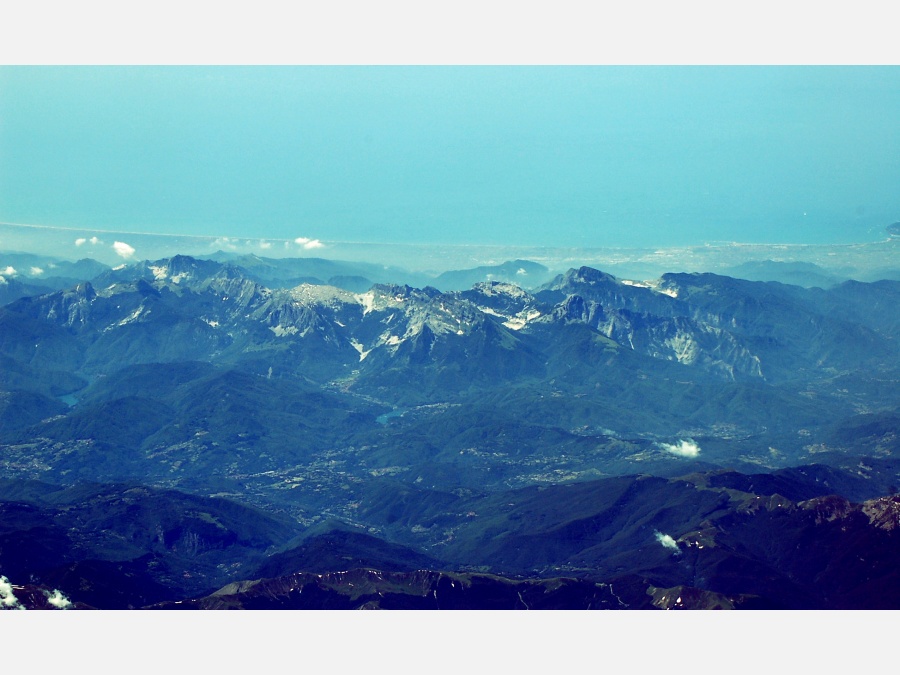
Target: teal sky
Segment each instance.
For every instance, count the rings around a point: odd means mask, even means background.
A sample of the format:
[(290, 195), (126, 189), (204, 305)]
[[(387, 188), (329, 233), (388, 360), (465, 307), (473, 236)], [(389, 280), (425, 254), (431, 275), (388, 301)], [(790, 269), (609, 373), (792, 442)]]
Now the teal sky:
[(503, 244), (530, 246), (669, 246), (721, 241), (780, 243), (843, 243), (884, 239), (884, 227), (900, 218), (900, 67), (0, 67), (0, 221), (125, 231), (388, 243)]

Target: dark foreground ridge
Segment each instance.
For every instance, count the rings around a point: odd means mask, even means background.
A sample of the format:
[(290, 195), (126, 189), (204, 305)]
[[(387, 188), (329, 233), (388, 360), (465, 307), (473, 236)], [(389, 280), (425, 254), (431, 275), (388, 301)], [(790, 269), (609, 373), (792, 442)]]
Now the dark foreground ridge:
[[(807, 496), (825, 492), (817, 466), (780, 476), (712, 472), (671, 479), (635, 476), (461, 498), (426, 517), (450, 519), (457, 510), (478, 509), (486, 516), (456, 526), (454, 539), (428, 553), (334, 522), (307, 529), (230, 501), (133, 486), (107, 485), (62, 490), (50, 485), (12, 481), (2, 484), (0, 565), (12, 583), (28, 582), (49, 592), (18, 597), (25, 606), (59, 590), (74, 608), (238, 609), (242, 608), (617, 609), (657, 608), (888, 609), (900, 604), (900, 576), (894, 563), (900, 552), (900, 497), (883, 497), (855, 504), (838, 495)], [(794, 500), (775, 491), (787, 488)]]

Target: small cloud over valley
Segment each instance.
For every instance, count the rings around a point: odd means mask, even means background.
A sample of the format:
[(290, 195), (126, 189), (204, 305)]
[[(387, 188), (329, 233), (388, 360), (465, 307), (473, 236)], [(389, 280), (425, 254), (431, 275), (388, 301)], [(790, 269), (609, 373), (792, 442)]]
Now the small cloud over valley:
[(695, 458), (700, 455), (701, 450), (698, 444), (692, 440), (688, 440), (681, 439), (675, 444), (660, 443), (659, 447), (667, 452), (680, 457), (689, 458)]
[(667, 534), (661, 533), (663, 532), (656, 531), (655, 534), (656, 541), (660, 543), (663, 547), (676, 552), (681, 552), (678, 545), (674, 538)]

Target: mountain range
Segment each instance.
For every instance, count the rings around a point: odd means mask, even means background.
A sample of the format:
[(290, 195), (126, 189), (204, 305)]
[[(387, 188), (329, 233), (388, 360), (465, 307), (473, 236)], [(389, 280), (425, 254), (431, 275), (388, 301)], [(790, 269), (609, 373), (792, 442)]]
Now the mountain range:
[[(896, 608), (900, 590), (890, 562), (897, 554), (900, 398), (900, 281), (843, 281), (824, 288), (677, 272), (638, 283), (583, 266), (555, 276), (524, 261), (437, 278), (434, 286), (391, 282), (389, 272), (324, 265), (314, 276), (295, 263), (271, 264), (264, 259), (176, 257), (83, 271), (91, 280), (37, 289), (7, 278), (10, 294), (0, 310), (0, 473), (0, 571), (38, 606), (43, 590), (62, 590), (76, 607), (291, 607)], [(523, 277), (543, 282), (525, 287), (512, 282)]]

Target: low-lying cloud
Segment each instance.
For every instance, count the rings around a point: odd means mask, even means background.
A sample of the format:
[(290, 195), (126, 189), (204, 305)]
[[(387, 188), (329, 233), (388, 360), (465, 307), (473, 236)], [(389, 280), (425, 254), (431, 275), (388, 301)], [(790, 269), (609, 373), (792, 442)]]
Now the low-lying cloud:
[(26, 609), (20, 603), (13, 592), (13, 588), (7, 577), (0, 575), (0, 609)]
[[(0, 575), (0, 610), (23, 610), (27, 609), (19, 600), (15, 595), (13, 586), (6, 576)], [(49, 605), (54, 608), (63, 610), (71, 608), (73, 604), (61, 591), (55, 589), (52, 591), (43, 591)]]
[(655, 539), (665, 548), (676, 552), (680, 552), (680, 548), (674, 538), (667, 534), (665, 534), (659, 531), (655, 531)]
[(13, 277), (18, 274), (17, 270), (13, 266), (8, 266), (4, 269), (0, 270), (0, 275), (7, 277)]
[(112, 247), (118, 255), (124, 259), (129, 259), (133, 257), (135, 253), (135, 248), (126, 243), (118, 241), (115, 241)]
[(103, 242), (96, 236), (92, 236), (94, 237), (88, 238), (80, 237), (75, 239), (75, 246), (80, 247), (88, 243), (95, 246)]
[(665, 451), (680, 457), (691, 458), (695, 458), (700, 454), (701, 450), (697, 443), (690, 439), (680, 439), (677, 443), (673, 444), (661, 443), (657, 445)]
[(52, 593), (45, 592), (46, 594), (48, 604), (58, 609), (64, 610), (72, 607), (72, 602), (57, 589), (53, 589)]

